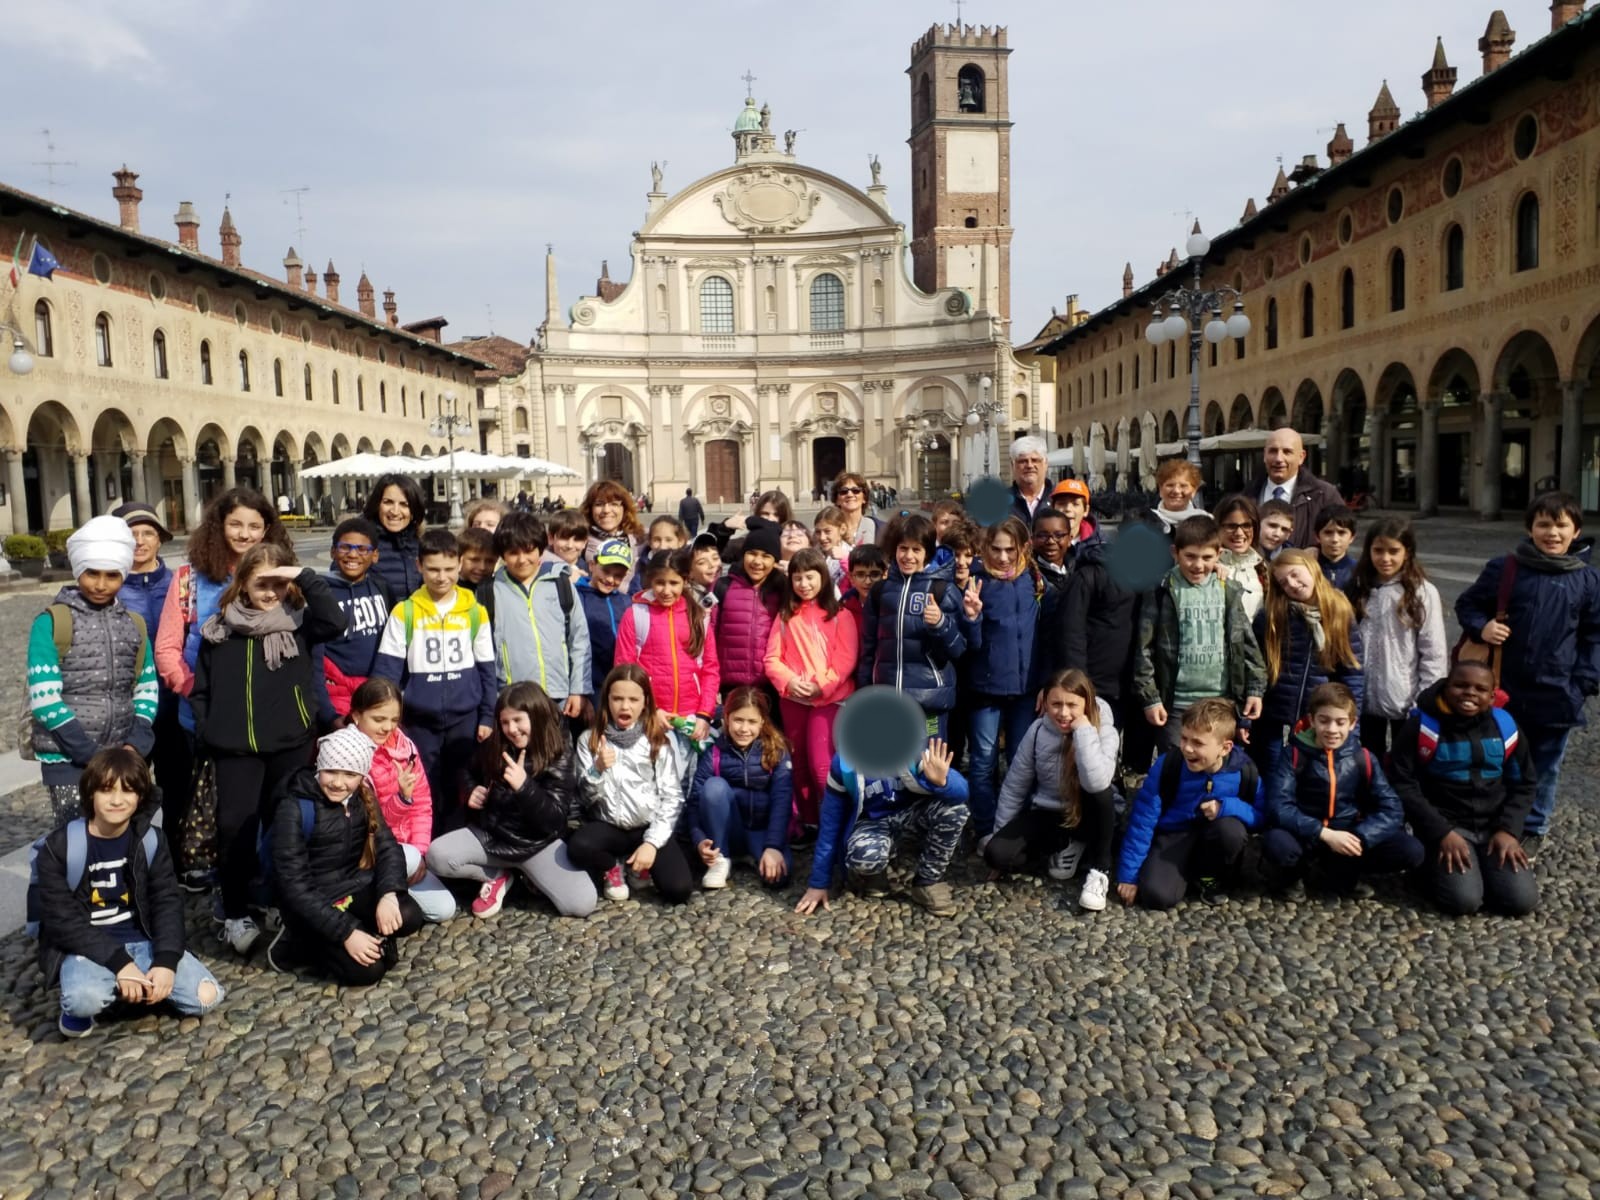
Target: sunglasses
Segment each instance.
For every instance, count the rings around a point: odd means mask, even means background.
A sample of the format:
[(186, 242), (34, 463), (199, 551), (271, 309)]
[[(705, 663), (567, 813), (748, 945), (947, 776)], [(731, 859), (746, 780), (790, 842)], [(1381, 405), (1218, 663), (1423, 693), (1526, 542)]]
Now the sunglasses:
[(838, 495), (852, 494), (857, 495), (863, 494), (863, 489), (855, 486), (844, 486), (836, 489), (835, 494)]
[(1232, 532), (1254, 531), (1254, 524), (1249, 522), (1243, 522), (1241, 523), (1224, 523), (1220, 527), (1223, 531)]
[(333, 549), (337, 553), (349, 554), (363, 556), (373, 553), (375, 548), (369, 545), (357, 544), (345, 542), (334, 543)]

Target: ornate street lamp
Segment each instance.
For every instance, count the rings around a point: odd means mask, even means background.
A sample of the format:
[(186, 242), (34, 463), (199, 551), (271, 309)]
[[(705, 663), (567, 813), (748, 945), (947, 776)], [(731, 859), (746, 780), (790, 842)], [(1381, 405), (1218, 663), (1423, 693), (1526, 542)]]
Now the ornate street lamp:
[(449, 509), (448, 528), (458, 532), (464, 525), (460, 481), (456, 460), (455, 440), (458, 435), (464, 436), (471, 431), (471, 421), (458, 415), (458, 398), (454, 391), (446, 391), (441, 398), (443, 411), (429, 425), (430, 434), (437, 437), (441, 436), (447, 438), (449, 458)]
[[(1186, 424), (1187, 460), (1199, 467), (1201, 430), (1199, 369), (1201, 338), (1215, 345), (1229, 338), (1242, 339), (1248, 335), (1252, 324), (1244, 311), (1241, 292), (1229, 286), (1207, 291), (1201, 284), (1202, 261), (1212, 245), (1197, 222), (1185, 245), (1193, 270), (1193, 286), (1169, 291), (1155, 305), (1145, 336), (1152, 346), (1180, 340), (1187, 333), (1190, 346), (1190, 394)], [(1232, 314), (1223, 320), (1223, 306), (1231, 301)]]
[(11, 335), (13, 349), (7, 361), (7, 365), (12, 375), (25, 376), (31, 373), (35, 364), (34, 358), (28, 349), (20, 329), (6, 322), (0, 321), (0, 332)]
[(965, 422), (969, 428), (976, 430), (981, 426), (983, 442), (983, 470), (986, 477), (993, 473), (991, 450), (992, 431), (1002, 407), (1000, 402), (991, 398), (992, 378), (985, 374), (979, 381), (980, 397), (970, 408), (965, 418)]

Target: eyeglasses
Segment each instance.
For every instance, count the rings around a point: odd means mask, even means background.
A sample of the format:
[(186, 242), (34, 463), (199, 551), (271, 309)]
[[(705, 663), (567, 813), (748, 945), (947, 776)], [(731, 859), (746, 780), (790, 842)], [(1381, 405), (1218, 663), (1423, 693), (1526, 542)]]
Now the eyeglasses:
[(340, 553), (364, 556), (374, 552), (374, 547), (368, 545), (340, 542), (333, 545), (335, 553)]
[(863, 494), (863, 489), (855, 486), (846, 486), (835, 489), (835, 495), (858, 495)]
[(1047, 531), (1034, 531), (1032, 536), (1035, 541), (1062, 541), (1069, 540), (1071, 535), (1069, 531), (1061, 531), (1057, 532)]
[(1232, 523), (1225, 523), (1220, 526), (1221, 530), (1228, 532), (1238, 532), (1253, 531), (1254, 527), (1253, 523), (1247, 522), (1236, 522)]

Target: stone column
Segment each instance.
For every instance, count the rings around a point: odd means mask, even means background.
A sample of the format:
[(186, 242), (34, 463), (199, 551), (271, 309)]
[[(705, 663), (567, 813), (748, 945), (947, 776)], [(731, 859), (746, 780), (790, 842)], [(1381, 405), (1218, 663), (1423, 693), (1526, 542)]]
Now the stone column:
[(128, 455), (131, 471), (130, 501), (141, 503), (148, 503), (148, 482), (146, 474), (146, 465), (147, 453), (143, 451), (129, 451)]
[(236, 467), (236, 458), (224, 456), (221, 460), (221, 464), (223, 472), (223, 484), (224, 490), (231, 490), (237, 486)]
[(1419, 516), (1435, 516), (1438, 512), (1438, 453), (1440, 400), (1431, 398), (1422, 400), (1417, 455), (1417, 508)]
[(1562, 383), (1561, 424), (1561, 443), (1558, 473), (1561, 489), (1575, 496), (1579, 494), (1581, 485), (1582, 448), (1582, 423), (1583, 401), (1588, 381), (1584, 379), (1575, 379)]
[(6, 474), (7, 501), (11, 516), (12, 533), (24, 533), (28, 531), (27, 503), (23, 463), (24, 450), (20, 448), (9, 448), (4, 451)]
[(93, 505), (93, 492), (89, 472), (88, 454), (83, 451), (72, 451), (73, 487), (77, 510), (77, 524), (81, 525), (95, 515)]
[(1345, 439), (1343, 435), (1343, 426), (1345, 414), (1335, 407), (1331, 407), (1327, 413), (1322, 430), (1324, 441), (1323, 451), (1324, 477), (1337, 484), (1344, 464)]
[(1480, 396), (1482, 408), (1482, 443), (1478, 457), (1481, 462), (1480, 488), (1478, 515), (1485, 520), (1498, 520), (1501, 509), (1501, 483), (1503, 464), (1502, 420), (1505, 401), (1510, 398), (1506, 393), (1490, 393)]
[(1387, 412), (1376, 412), (1371, 415), (1371, 433), (1369, 441), (1371, 461), (1369, 471), (1373, 501), (1379, 508), (1388, 504), (1389, 446), (1389, 418)]
[(182, 519), (184, 530), (192, 530), (198, 522), (199, 510), (197, 468), (194, 458), (180, 456), (179, 460), (183, 504)]

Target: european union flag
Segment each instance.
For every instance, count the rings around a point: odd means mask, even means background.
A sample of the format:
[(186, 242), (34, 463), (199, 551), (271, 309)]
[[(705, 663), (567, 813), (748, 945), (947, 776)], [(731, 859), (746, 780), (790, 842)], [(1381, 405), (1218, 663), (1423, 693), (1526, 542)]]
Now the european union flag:
[(59, 268), (59, 264), (55, 257), (36, 240), (33, 245), (32, 252), (27, 269), (30, 274), (50, 279), (55, 271)]

